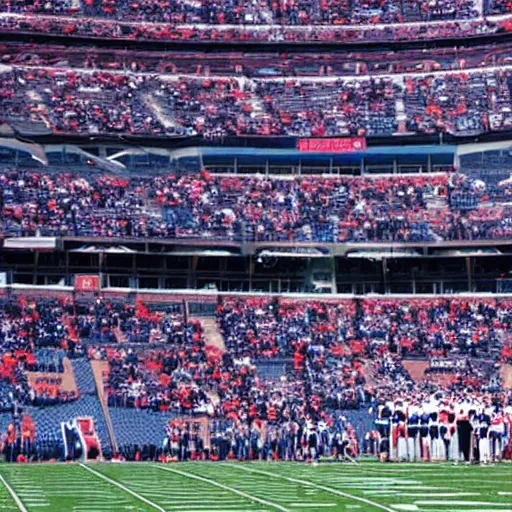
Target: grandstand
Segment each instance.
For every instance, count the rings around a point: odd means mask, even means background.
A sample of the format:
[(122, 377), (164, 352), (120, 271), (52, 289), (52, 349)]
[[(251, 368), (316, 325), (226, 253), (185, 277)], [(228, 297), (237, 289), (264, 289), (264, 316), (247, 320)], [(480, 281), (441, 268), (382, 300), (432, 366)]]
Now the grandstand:
[(512, 412), (512, 8), (500, 0), (249, 1), (245, 0), (6, 0), (0, 3), (0, 451), (0, 508), (12, 511), (271, 511), (344, 510), (508, 512), (511, 502)]

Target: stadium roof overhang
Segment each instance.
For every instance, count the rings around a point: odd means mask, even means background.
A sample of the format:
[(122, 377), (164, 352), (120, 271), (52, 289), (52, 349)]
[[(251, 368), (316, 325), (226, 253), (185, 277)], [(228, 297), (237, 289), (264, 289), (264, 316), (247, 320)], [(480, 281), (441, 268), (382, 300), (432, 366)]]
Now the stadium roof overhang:
[(34, 237), (16, 238), (6, 237), (0, 240), (0, 246), (8, 250), (39, 251), (55, 250), (76, 253), (130, 255), (144, 254), (176, 256), (223, 257), (251, 257), (302, 258), (310, 259), (340, 257), (374, 260), (391, 259), (488, 257), (497, 256), (511, 257), (512, 253), (512, 240), (446, 241), (426, 242), (376, 243), (329, 243), (307, 242), (243, 242), (219, 240), (181, 239), (164, 239), (152, 238), (143, 240), (135, 238), (121, 238), (114, 243), (111, 238), (66, 236), (68, 237)]
[(92, 165), (106, 172), (119, 173), (127, 170), (123, 163), (106, 159), (89, 152), (76, 145), (70, 144), (55, 144), (43, 145), (33, 142), (28, 139), (25, 140), (13, 137), (0, 137), (0, 154), (17, 153), (19, 158), (13, 161), (30, 166), (29, 162), (32, 161), (43, 166), (53, 165), (56, 153), (59, 157), (63, 153), (74, 157), (74, 162), (79, 166), (81, 162), (84, 165)]
[[(358, 166), (364, 161), (366, 166), (377, 165), (426, 165), (429, 160), (432, 165), (448, 165), (457, 164), (459, 158), (469, 154), (500, 150), (511, 150), (512, 140), (458, 144), (433, 144), (405, 143), (400, 137), (385, 145), (375, 145), (369, 140), (370, 146), (361, 151), (331, 153), (327, 152), (304, 152), (297, 149), (291, 138), (273, 137), (271, 147), (261, 146), (261, 140), (247, 138), (243, 145), (194, 145), (178, 148), (172, 145), (153, 146), (150, 142), (142, 139), (136, 143), (123, 139), (112, 140), (100, 138), (85, 140), (81, 143), (68, 141), (64, 136), (60, 144), (55, 137), (55, 142), (39, 143), (32, 138), (20, 138), (4, 131), (0, 136), (0, 149), (17, 151), (42, 165), (52, 165), (56, 160), (55, 156), (63, 152), (77, 157), (83, 162), (109, 172), (120, 173), (127, 171), (131, 164), (132, 159), (152, 157), (164, 162), (196, 161), (200, 164), (207, 163), (211, 165), (231, 162), (236, 159), (242, 165), (249, 163), (255, 165), (267, 162), (275, 164), (310, 164), (330, 162), (334, 165)], [(109, 147), (108, 151), (101, 150)]]
[(456, 155), (460, 157), (465, 155), (493, 151), (501, 151), (512, 150), (512, 140), (507, 140), (479, 143), (461, 144), (456, 147)]
[(5, 137), (0, 137), (0, 151), (4, 152), (7, 151), (17, 152), (22, 154), (30, 159), (32, 159), (42, 165), (48, 165), (48, 159), (45, 151), (41, 145), (27, 141), (23, 141), (15, 138)]

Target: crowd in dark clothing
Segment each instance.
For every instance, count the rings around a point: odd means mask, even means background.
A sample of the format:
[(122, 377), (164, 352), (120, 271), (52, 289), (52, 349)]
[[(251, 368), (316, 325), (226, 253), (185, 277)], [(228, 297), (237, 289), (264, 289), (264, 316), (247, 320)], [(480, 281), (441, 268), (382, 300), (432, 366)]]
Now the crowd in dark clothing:
[(405, 301), (363, 300), (358, 328), (360, 337), (377, 351), (379, 343), (393, 347), (394, 351), (401, 351), (402, 355), (417, 354), (433, 356), (437, 355), (444, 356), (454, 352), (460, 354), (475, 356), (490, 352), (492, 348), (501, 344), (501, 333), (509, 331), (511, 319), (508, 300), (501, 301), (480, 299), (469, 300), (463, 299), (422, 299)]
[(457, 240), (501, 239), (510, 236), (510, 208), (488, 196), (483, 182), (468, 179), (463, 174), (437, 174), (417, 176), (322, 178), (306, 177), (291, 179), (248, 177), (213, 176), (206, 172), (184, 176), (164, 175), (124, 178), (114, 176), (78, 177), (71, 174), (55, 174), (14, 170), (0, 175), (3, 203), (2, 222), (3, 232), (12, 236), (77, 236), (159, 238), (207, 238), (211, 239), (269, 241), (366, 242), (401, 242)]
[[(316, 384), (316, 391), (328, 403), (346, 406), (364, 402), (376, 394), (376, 387), (365, 378), (367, 361), (372, 361), (373, 371), (378, 378), (378, 389), (410, 388), (413, 383), (401, 363), (402, 358), (416, 357), (452, 361), (458, 358), (486, 358), (505, 362), (508, 352), (507, 334), (510, 328), (510, 305), (508, 300), (482, 299), (416, 299), (406, 301), (377, 299), (364, 299), (359, 302), (347, 301), (288, 301), (257, 298), (237, 299), (228, 297), (218, 306), (219, 322), (228, 347), (233, 353), (254, 358), (292, 357), (296, 370), (307, 369)], [(456, 371), (450, 383), (453, 388), (464, 388), (472, 385), (482, 389), (486, 382), (486, 375), (470, 365)]]
[(359, 453), (358, 441), (352, 426), (342, 414), (326, 414), (315, 420), (314, 415), (302, 419), (299, 414), (279, 424), (270, 425), (255, 421), (250, 426), (225, 420), (213, 421), (210, 436), (211, 447), (206, 447), (200, 435), (194, 435), (177, 421), (170, 422), (161, 457), (162, 461), (211, 460), (263, 460), (314, 461), (321, 457), (335, 458), (344, 461), (347, 457), (356, 457)]

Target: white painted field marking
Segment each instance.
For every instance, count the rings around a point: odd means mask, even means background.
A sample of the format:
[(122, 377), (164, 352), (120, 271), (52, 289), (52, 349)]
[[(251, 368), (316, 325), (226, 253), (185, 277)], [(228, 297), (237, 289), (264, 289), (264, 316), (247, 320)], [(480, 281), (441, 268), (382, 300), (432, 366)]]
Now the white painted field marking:
[(369, 496), (393, 496), (397, 495), (400, 491), (388, 490), (362, 490), (362, 494)]
[(329, 508), (334, 507), (337, 505), (334, 503), (314, 503), (310, 504), (298, 503), (292, 503), (289, 505), (293, 507), (306, 508)]
[[(220, 512), (233, 511), (240, 510), (241, 505), (240, 503), (236, 506), (209, 505), (194, 504), (171, 505), (167, 507), (170, 512), (170, 510), (183, 511), (187, 511), (191, 509), (198, 510), (202, 510), (205, 512)], [(244, 508), (243, 510), (247, 512), (250, 509)]]
[(318, 484), (305, 480), (288, 477), (282, 475), (259, 470), (250, 469), (243, 466), (229, 463), (224, 464), (224, 465), (245, 471), (251, 473), (261, 474), (273, 478), (278, 478), (286, 480), (290, 482), (323, 490), (323, 491), (350, 499), (364, 503), (373, 507), (378, 508), (387, 512), (394, 512), (392, 509), (386, 506), (362, 497), (356, 496), (333, 488)]
[(169, 503), (173, 504), (180, 504), (179, 501), (188, 505), (199, 504), (203, 504), (206, 506), (212, 506), (217, 505), (216, 509), (217, 508), (224, 507), (234, 507), (236, 508), (240, 506), (240, 500), (225, 500), (221, 499), (217, 501), (215, 500), (209, 500), (207, 499), (203, 500), (199, 498), (195, 499), (191, 499), (184, 498), (179, 500), (174, 499), (169, 501)]
[[(462, 510), (465, 512), (490, 512), (492, 511), (488, 508), (476, 509), (464, 509), (459, 508), (455, 509), (442, 509), (442, 512), (461, 512)], [(499, 509), (498, 508), (499, 512), (512, 512), (512, 509)]]
[(160, 512), (166, 512), (164, 508), (149, 500), (132, 490), (120, 483), (104, 475), (81, 463), (80, 462), (79, 466), (91, 473), (97, 477), (115, 486), (131, 495), (141, 501), (152, 507)]
[(10, 486), (1, 474), (0, 476), (0, 480), (4, 486), (11, 496), (19, 510), (22, 512), (28, 512), (20, 498), (18, 496)]
[(192, 479), (206, 483), (231, 492), (251, 501), (279, 510), (282, 512), (290, 512), (288, 509), (276, 503), (251, 495), (232, 487), (220, 483), (214, 480), (179, 470), (160, 466), (154, 466), (161, 470), (173, 473)]
[(416, 505), (427, 506), (431, 505), (450, 506), (476, 506), (497, 507), (510, 506), (510, 504), (499, 503), (495, 502), (468, 501), (460, 501), (452, 500), (448, 501), (444, 500), (420, 500), (415, 502)]
[[(259, 509), (253, 510), (250, 508), (253, 504), (245, 505), (239, 505), (239, 507), (245, 507), (246, 508), (230, 509), (225, 510), (221, 509), (219, 510), (215, 509), (215, 512), (269, 512), (268, 509)], [(189, 512), (192, 510), (199, 512), (209, 512), (210, 509), (207, 507), (192, 507), (186, 506), (188, 507), (182, 507), (177, 510), (184, 510), (185, 512)]]
[(430, 497), (434, 495), (436, 498), (453, 497), (481, 496), (481, 492), (455, 492), (427, 493), (402, 492), (401, 492), (396, 492), (397, 496), (406, 497), (415, 497), (419, 498), (424, 497)]

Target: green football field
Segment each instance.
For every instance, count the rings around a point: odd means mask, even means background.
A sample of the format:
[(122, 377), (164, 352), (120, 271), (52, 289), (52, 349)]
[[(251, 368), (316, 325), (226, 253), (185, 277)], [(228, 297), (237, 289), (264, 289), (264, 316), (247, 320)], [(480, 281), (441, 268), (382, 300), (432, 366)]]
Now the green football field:
[(481, 512), (512, 512), (512, 465), (505, 464), (485, 467), (443, 464), (382, 464), (375, 462), (364, 462), (359, 465), (327, 463), (316, 466), (297, 463), (204, 463), (154, 464), (108, 464), (0, 465), (0, 511), (57, 512), (105, 512), (109, 511), (160, 512), (248, 512), (278, 511), (303, 512), (366, 511)]

